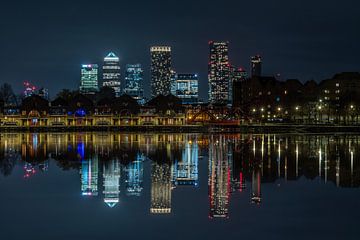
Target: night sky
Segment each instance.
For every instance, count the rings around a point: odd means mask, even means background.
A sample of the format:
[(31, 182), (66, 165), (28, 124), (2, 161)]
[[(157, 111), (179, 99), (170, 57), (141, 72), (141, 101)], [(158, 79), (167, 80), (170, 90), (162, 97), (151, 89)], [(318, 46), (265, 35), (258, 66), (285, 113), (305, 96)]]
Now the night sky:
[(280, 73), (283, 79), (297, 78), (303, 81), (311, 79), (319, 80), (331, 77), (335, 73), (343, 71), (360, 71), (360, 16), (359, 12), (360, 4), (359, 0), (345, 0), (341, 1), (329, 0), (283, 0), (271, 1), (211, 0), (153, 1), (149, 0), (125, 1), (48, 1), (15, 1), (2, 2), (0, 10), (0, 83), (8, 82), (12, 84), (16, 92), (20, 92), (24, 79), (37, 85), (49, 88), (51, 98), (62, 88), (77, 89), (80, 79), (80, 64), (85, 63), (101, 63), (102, 59), (109, 51), (114, 51), (120, 58), (123, 72), (126, 63), (142, 63), (145, 71), (145, 92), (149, 96), (149, 71), (150, 59), (149, 46), (167, 44), (172, 46), (173, 54), (173, 68), (178, 72), (195, 72), (200, 74), (200, 92), (202, 99), (207, 97), (208, 40), (226, 40), (230, 42), (230, 58), (232, 64), (249, 69), (249, 56), (260, 53), (263, 57), (263, 75), (272, 75)]

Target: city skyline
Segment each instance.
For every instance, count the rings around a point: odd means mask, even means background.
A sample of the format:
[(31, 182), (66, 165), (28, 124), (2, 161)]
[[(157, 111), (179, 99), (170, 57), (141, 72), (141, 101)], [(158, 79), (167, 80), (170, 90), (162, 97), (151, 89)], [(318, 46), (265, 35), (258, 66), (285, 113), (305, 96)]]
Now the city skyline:
[[(155, 44), (168, 45), (172, 46), (174, 57), (174, 64), (179, 72), (197, 72), (199, 77), (200, 97), (207, 96), (207, 44), (209, 40), (230, 42), (230, 58), (235, 66), (241, 66), (249, 71), (249, 57), (259, 53), (263, 58), (263, 75), (273, 75), (280, 73), (283, 78), (298, 78), (303, 82), (311, 79), (320, 80), (331, 77), (335, 72), (350, 71), (358, 71), (360, 49), (357, 43), (360, 37), (355, 24), (359, 17), (355, 10), (359, 3), (355, 1), (349, 1), (349, 4), (339, 5), (332, 2), (296, 2), (292, 4), (283, 1), (273, 4), (262, 2), (258, 8), (256, 3), (228, 1), (217, 7), (223, 11), (219, 16), (209, 14), (216, 9), (210, 2), (196, 1), (189, 10), (186, 2), (179, 6), (180, 14), (178, 19), (173, 17), (171, 12), (163, 11), (170, 7), (172, 3), (156, 4), (158, 1), (133, 3), (111, 4), (111, 9), (138, 9), (139, 13), (126, 12), (109, 16), (110, 8), (96, 3), (92, 7), (73, 2), (68, 8), (61, 4), (54, 6), (46, 4), (36, 9), (28, 3), (7, 3), (2, 9), (1, 15), (3, 31), (8, 33), (0, 42), (2, 57), (1, 65), (3, 70), (0, 75), (0, 82), (12, 83), (16, 92), (20, 92), (23, 81), (27, 80), (38, 86), (43, 86), (49, 89), (50, 94), (59, 91), (63, 84), (74, 90), (78, 85), (78, 68), (81, 63), (98, 62), (111, 50), (119, 55), (121, 63), (130, 63), (137, 62), (143, 64), (145, 84), (149, 82), (150, 66), (148, 48)], [(134, 20), (139, 28), (135, 30), (129, 26), (117, 27), (125, 20)], [(243, 11), (239, 14), (240, 9), (257, 9), (256, 19), (253, 18), (251, 11)], [(94, 14), (91, 20), (83, 21), (89, 12)], [(145, 22), (141, 19), (156, 16)], [(10, 18), (14, 20), (11, 25), (7, 23)], [(149, 87), (143, 91), (149, 94)], [(100, 11), (94, 13), (98, 6)], [(155, 29), (155, 25), (161, 26)]]
[(3, 239), (87, 239), (165, 239), (170, 232), (174, 239), (221, 239), (231, 237), (250, 239), (357, 239), (360, 195), (360, 18), (360, 0), (289, 0), (267, 1), (216, 0), (58, 1), (35, 1), (15, 0), (3, 2), (0, 9), (0, 172), (2, 231)]

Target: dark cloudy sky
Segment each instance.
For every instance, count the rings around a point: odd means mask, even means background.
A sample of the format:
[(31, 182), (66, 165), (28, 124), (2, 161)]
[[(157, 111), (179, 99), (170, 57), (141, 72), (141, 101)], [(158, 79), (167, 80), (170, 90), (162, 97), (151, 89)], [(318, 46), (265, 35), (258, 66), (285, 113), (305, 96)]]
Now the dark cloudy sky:
[(360, 16), (359, 12), (360, 4), (359, 0), (344, 0), (340, 1), (330, 0), (259, 0), (255, 1), (229, 0), (187, 0), (177, 1), (173, 0), (161, 1), (144, 0), (112, 1), (103, 0), (93, 1), (18, 1), (3, 1), (0, 8), (0, 82), (10, 82), (16, 91), (20, 91), (24, 80), (28, 80), (39, 86), (49, 87), (52, 96), (61, 88), (78, 88), (80, 76), (80, 63), (100, 63), (106, 52), (113, 51), (119, 55), (123, 70), (126, 63), (143, 63), (145, 72), (145, 85), (149, 84), (149, 49), (151, 45), (170, 44), (173, 49), (173, 67), (179, 72), (197, 72), (200, 76), (200, 86), (201, 96), (205, 97), (207, 92), (208, 40), (226, 40), (230, 42), (230, 56), (232, 64), (249, 68), (249, 57), (253, 54), (262, 54), (264, 73), (268, 75), (279, 73), (285, 78), (298, 78), (303, 81), (314, 79), (318, 80), (330, 77), (336, 72), (345, 71), (360, 71)]

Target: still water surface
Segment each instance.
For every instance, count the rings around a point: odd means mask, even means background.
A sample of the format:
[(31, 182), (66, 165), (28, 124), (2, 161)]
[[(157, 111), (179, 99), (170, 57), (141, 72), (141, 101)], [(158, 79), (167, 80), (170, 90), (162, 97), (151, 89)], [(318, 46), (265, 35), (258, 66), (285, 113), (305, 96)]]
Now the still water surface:
[(0, 239), (196, 239), (224, 239), (228, 238), (253, 239), (360, 239), (360, 204), (360, 135), (287, 135), (261, 134), (257, 135), (157, 134), (68, 133), (20, 134), (2, 134), (0, 141)]

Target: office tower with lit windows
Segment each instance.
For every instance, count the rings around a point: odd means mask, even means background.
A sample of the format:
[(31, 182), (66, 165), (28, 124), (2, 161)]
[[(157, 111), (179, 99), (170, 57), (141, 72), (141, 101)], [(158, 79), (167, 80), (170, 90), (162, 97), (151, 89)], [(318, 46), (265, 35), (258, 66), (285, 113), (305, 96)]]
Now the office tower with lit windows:
[(171, 164), (167, 163), (162, 163), (154, 161), (151, 167), (151, 202), (150, 213), (157, 214), (167, 214), (171, 213), (171, 190), (172, 186), (171, 181)]
[(111, 160), (103, 162), (103, 182), (104, 192), (103, 190), (104, 197), (104, 201), (109, 207), (113, 208), (119, 201), (119, 197), (120, 189), (119, 191), (120, 183), (120, 174), (121, 170), (119, 161), (115, 159), (111, 159)]
[(99, 91), (98, 84), (98, 65), (96, 64), (83, 64), (81, 70), (81, 78), (79, 90), (81, 94), (94, 94)]
[(209, 57), (208, 71), (209, 91), (209, 102), (213, 104), (227, 104), (229, 101), (229, 85), (231, 81), (230, 76), (230, 67), (228, 53), (228, 42), (217, 42), (209, 41), (209, 48), (210, 52)]
[(114, 90), (116, 98), (117, 96), (118, 98), (121, 94), (120, 66), (119, 61), (119, 57), (118, 57), (112, 52), (111, 52), (104, 58), (103, 67), (103, 84), (101, 84), (105, 87), (110, 87)]
[(198, 76), (197, 74), (193, 74), (175, 73), (172, 77), (172, 84), (171, 93), (175, 96), (179, 97), (182, 101), (182, 103), (187, 104), (197, 103), (198, 101)]
[(221, 218), (228, 217), (229, 200), (230, 192), (230, 181), (229, 183), (230, 175), (229, 152), (228, 145), (224, 136), (218, 137), (211, 137), (209, 145), (209, 177), (208, 181), (209, 189), (210, 211), (210, 218)]
[(138, 101), (141, 104), (144, 98), (143, 81), (143, 70), (141, 64), (127, 64), (126, 66), (125, 79), (125, 84), (124, 93), (132, 97)]
[(257, 56), (252, 56), (251, 59), (251, 77), (256, 77), (256, 76), (258, 77), (262, 75), (262, 65), (261, 56), (259, 55), (255, 55)]
[(161, 94), (164, 95), (169, 95), (171, 92), (171, 47), (167, 46), (154, 46), (150, 48), (151, 58), (151, 96), (154, 97)]

